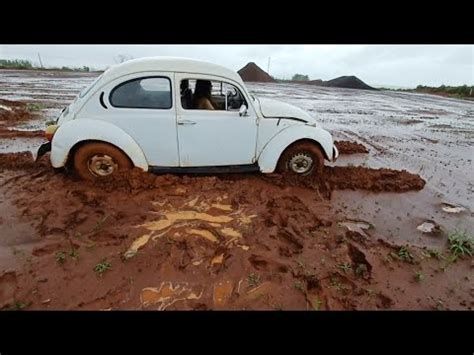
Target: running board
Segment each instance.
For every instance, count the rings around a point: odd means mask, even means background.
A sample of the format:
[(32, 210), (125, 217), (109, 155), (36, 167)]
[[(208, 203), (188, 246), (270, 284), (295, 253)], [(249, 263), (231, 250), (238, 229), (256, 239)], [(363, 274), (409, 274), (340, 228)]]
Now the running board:
[(149, 166), (149, 172), (157, 174), (204, 174), (227, 173), (240, 173), (259, 172), (260, 170), (258, 164), (252, 164), (248, 165), (242, 165), (220, 166), (196, 167), (171, 167)]

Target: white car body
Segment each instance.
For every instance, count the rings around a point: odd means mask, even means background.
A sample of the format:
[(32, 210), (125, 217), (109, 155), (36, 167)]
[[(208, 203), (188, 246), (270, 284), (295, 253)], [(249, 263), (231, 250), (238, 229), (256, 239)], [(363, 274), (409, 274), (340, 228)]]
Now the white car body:
[[(118, 147), (128, 156), (135, 166), (147, 171), (187, 168), (228, 167), (253, 167), (264, 173), (273, 172), (283, 151), (291, 144), (299, 140), (308, 139), (320, 145), (327, 161), (334, 161), (338, 156), (331, 134), (318, 126), (314, 118), (300, 108), (273, 100), (253, 97), (248, 92), (240, 76), (235, 72), (219, 65), (197, 60), (166, 57), (153, 57), (133, 60), (111, 67), (82, 92), (68, 108), (62, 112), (57, 121), (58, 126), (51, 143), (51, 162), (54, 168), (64, 167), (76, 144), (87, 141), (102, 141)], [(245, 113), (237, 111), (185, 110), (182, 106), (180, 96), (180, 81), (189, 78), (218, 81), (230, 84), (239, 89), (248, 106)], [(171, 84), (172, 104), (170, 109), (126, 108), (114, 107), (109, 100), (112, 90), (122, 83), (138, 78), (156, 76), (168, 78)]]

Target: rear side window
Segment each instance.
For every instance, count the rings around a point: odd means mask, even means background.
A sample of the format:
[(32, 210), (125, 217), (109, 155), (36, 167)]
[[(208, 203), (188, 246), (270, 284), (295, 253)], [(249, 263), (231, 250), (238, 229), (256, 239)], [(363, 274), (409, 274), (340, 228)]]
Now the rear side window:
[(145, 77), (131, 80), (120, 84), (111, 91), (110, 98), (110, 102), (114, 107), (123, 108), (136, 108), (159, 109), (170, 109), (172, 106), (172, 102), (171, 83), (168, 77)]

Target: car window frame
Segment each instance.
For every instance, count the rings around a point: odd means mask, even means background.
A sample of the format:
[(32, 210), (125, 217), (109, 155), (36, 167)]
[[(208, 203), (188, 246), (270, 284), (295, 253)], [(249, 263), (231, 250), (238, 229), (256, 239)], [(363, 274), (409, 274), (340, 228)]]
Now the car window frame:
[[(249, 105), (248, 101), (242, 89), (236, 84), (222, 78), (208, 78), (206, 74), (201, 77), (197, 77), (193, 76), (185, 77), (184, 76), (178, 80), (177, 80), (176, 84), (179, 88), (183, 80), (189, 80), (187, 81), (193, 80), (195, 81), (200, 80), (204, 80), (218, 82), (230, 85), (234, 87), (238, 91), (240, 95), (244, 100), (248, 109)], [(181, 98), (181, 94), (179, 91), (179, 109), (186, 113), (193, 112), (193, 111), (202, 112), (225, 113), (223, 112), (232, 113), (238, 113), (239, 111), (238, 109), (228, 110), (218, 110), (196, 109), (187, 109), (183, 107)], [(194, 91), (193, 94), (194, 96)]]
[[(108, 101), (113, 108), (118, 109), (133, 109), (156, 110), (172, 110), (174, 106), (173, 89), (173, 82), (170, 77), (163, 75), (148, 75), (144, 76), (141, 76), (129, 79), (119, 83), (112, 88), (108, 96)], [(112, 97), (116, 89), (133, 81), (148, 79), (153, 78), (158, 78), (167, 79), (169, 83), (170, 93), (170, 107), (166, 108), (147, 107), (125, 106), (118, 106), (114, 105), (112, 101)]]

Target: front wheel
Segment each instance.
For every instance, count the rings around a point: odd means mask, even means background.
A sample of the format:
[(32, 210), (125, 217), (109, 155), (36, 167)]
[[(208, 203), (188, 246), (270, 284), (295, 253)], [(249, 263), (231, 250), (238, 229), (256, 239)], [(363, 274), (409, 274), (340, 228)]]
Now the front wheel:
[(89, 180), (97, 180), (114, 175), (119, 171), (131, 169), (133, 165), (128, 157), (119, 149), (107, 143), (93, 142), (84, 145), (78, 148), (74, 155), (74, 167), (76, 172), (82, 179)]
[(302, 142), (300, 143), (296, 143), (286, 149), (280, 158), (277, 169), (280, 173), (303, 177), (304, 176), (310, 176), (322, 174), (324, 167), (324, 156), (320, 148), (312, 142)]

